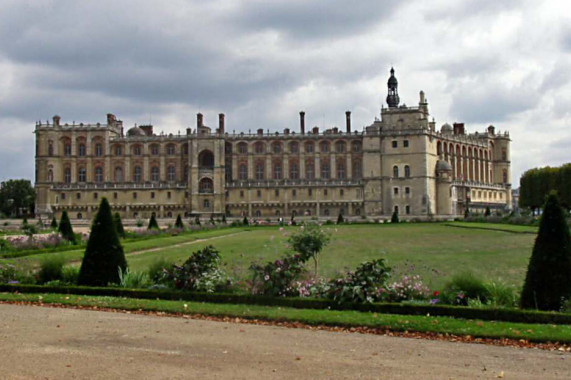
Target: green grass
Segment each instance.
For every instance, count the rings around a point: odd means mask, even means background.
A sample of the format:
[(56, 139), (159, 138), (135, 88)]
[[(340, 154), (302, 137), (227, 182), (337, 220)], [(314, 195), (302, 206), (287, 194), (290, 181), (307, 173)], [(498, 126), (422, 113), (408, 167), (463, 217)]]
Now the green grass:
[[(523, 282), (535, 236), (530, 234), (517, 234), (499, 231), (451, 227), (440, 223), (397, 224), (393, 225), (359, 225), (323, 226), (331, 232), (331, 243), (325, 248), (320, 257), (319, 275), (330, 277), (354, 268), (362, 262), (382, 257), (387, 259), (397, 275), (404, 273), (419, 273), (432, 289), (440, 289), (450, 276), (470, 269), (477, 275), (489, 280), (499, 280), (520, 287)], [(247, 279), (250, 275), (248, 267), (252, 261), (267, 261), (276, 259), (289, 250), (286, 246), (287, 235), (292, 233), (297, 227), (290, 227), (281, 232), (278, 227), (258, 229), (214, 241), (194, 244), (190, 246), (165, 248), (158, 252), (145, 253), (128, 258), (129, 265), (134, 270), (146, 270), (158, 255), (169, 260), (181, 263), (195, 250), (203, 248), (206, 244), (213, 244), (221, 253), (225, 270), (239, 280)]]
[(447, 225), (457, 227), (483, 229), (504, 231), (509, 232), (525, 233), (529, 233), (536, 234), (538, 231), (538, 226), (517, 225), (511, 224), (490, 223), (470, 222), (454, 221), (456, 222), (451, 222), (445, 224)]
[(523, 339), (538, 342), (554, 342), (567, 343), (571, 342), (571, 325), (554, 325), (480, 321), (476, 320), (466, 320), (447, 317), (388, 315), (367, 312), (349, 311), (296, 309), (291, 308), (243, 305), (200, 303), (185, 301), (147, 300), (110, 297), (82, 296), (55, 294), (24, 294), (0, 293), (0, 300), (16, 302), (21, 301), (51, 303), (89, 307), (108, 308), (127, 310), (140, 310), (170, 313), (195, 314), (214, 316), (224, 316), (279, 321), (300, 322), (312, 325), (323, 325), (353, 327), (387, 328), (396, 331), (413, 331), (460, 335), (469, 335), (473, 337)]

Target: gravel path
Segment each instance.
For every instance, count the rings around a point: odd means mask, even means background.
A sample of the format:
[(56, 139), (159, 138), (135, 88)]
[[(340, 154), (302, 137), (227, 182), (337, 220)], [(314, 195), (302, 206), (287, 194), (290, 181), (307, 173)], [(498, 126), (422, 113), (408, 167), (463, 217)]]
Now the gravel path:
[(372, 335), (295, 329), (132, 314), (0, 304), (0, 375), (2, 379), (194, 379), (330, 379), (337, 378), (360, 379), (569, 379), (571, 375), (571, 354), (558, 352), (379, 336)]

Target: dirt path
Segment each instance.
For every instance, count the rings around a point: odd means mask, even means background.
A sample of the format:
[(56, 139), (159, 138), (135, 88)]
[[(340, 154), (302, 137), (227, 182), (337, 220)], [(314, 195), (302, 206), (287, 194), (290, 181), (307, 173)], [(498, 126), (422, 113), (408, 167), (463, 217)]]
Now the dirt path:
[(112, 378), (163, 379), (330, 379), (334, 378), (405, 379), (568, 379), (571, 372), (571, 355), (558, 352), (379, 336), (296, 329), (129, 314), (1, 304), (0, 309), (0, 371), (2, 379), (108, 379)]

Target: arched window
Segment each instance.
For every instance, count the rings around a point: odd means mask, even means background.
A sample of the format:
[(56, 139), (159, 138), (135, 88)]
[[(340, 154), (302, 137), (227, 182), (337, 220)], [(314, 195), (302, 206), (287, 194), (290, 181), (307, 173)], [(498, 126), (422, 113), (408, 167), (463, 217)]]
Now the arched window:
[(297, 162), (290, 162), (289, 167), (289, 178), (292, 179), (298, 179), (299, 177), (299, 168)]
[(354, 141), (352, 144), (352, 151), (355, 152), (360, 152), (362, 148), (361, 142), (357, 141)]
[(79, 182), (86, 182), (86, 168), (82, 167), (80, 167), (78, 171), (78, 178)]
[(245, 164), (240, 164), (239, 167), (239, 179), (242, 180), (247, 180), (248, 176), (247, 169), (247, 165)]
[(315, 170), (314, 161), (312, 160), (308, 160), (307, 162), (306, 160), (305, 172), (306, 178), (307, 180), (311, 180), (315, 178)]
[(393, 176), (394, 178), (398, 178), (399, 176), (399, 170), (398, 166), (395, 165), (393, 168)]
[(210, 201), (208, 199), (204, 199), (203, 202), (203, 208), (205, 209), (209, 209), (210, 207)]
[(257, 216), (258, 218), (262, 216), (261, 213), (261, 211), (260, 210), (256, 210), (254, 214), (256, 218)]
[(329, 179), (330, 177), (330, 165), (328, 161), (323, 161), (321, 164), (321, 178), (324, 179)]
[(155, 166), (151, 168), (151, 181), (156, 182), (158, 182), (160, 178), (160, 172), (159, 167)]
[(264, 168), (265, 166), (263, 162), (257, 162), (256, 165), (256, 179), (259, 180), (263, 180), (265, 175), (264, 174)]
[(154, 144), (150, 146), (151, 155), (155, 156), (159, 155), (159, 145), (155, 144)]
[(260, 154), (266, 153), (265, 152), (265, 148), (264, 143), (260, 142), (257, 142), (255, 145), (255, 153)]
[(135, 145), (133, 148), (132, 153), (133, 151), (133, 155), (138, 156), (140, 156), (142, 154), (142, 150), (140, 145)]
[(167, 154), (170, 155), (174, 155), (175, 153), (175, 145), (173, 144), (168, 144), (167, 147)]
[(77, 213), (77, 219), (82, 219), (82, 213)]
[(81, 158), (82, 157), (86, 155), (86, 149), (85, 144), (79, 144), (78, 150), (78, 154)]
[(281, 145), (281, 143), (277, 142), (276, 142), (272, 144), (272, 150), (274, 154), (280, 154), (282, 150)]
[(305, 152), (308, 153), (313, 153), (314, 151), (314, 144), (311, 142), (307, 142), (305, 145)]
[(50, 169), (49, 168), (47, 175), (47, 181), (49, 182), (53, 182), (53, 171)]
[(97, 143), (95, 147), (95, 156), (99, 157), (103, 155), (103, 149), (102, 144), (98, 143)]
[(172, 165), (168, 167), (167, 170), (168, 181), (175, 181), (176, 179), (176, 170), (175, 166)]
[(397, 205), (395, 206), (394, 207), (394, 212), (398, 214), (399, 212), (399, 206)]
[(326, 141), (324, 141), (320, 143), (320, 151), (323, 152), (329, 152), (329, 143)]
[(361, 162), (360, 160), (356, 160), (354, 162), (353, 160), (352, 172), (352, 178), (358, 180), (362, 178), (362, 167)]
[(503, 183), (508, 183), (508, 174), (507, 169), (503, 169)]
[(340, 179), (345, 179), (346, 175), (345, 162), (341, 160), (337, 162), (337, 168), (336, 166), (337, 172), (337, 178)]
[(122, 146), (118, 145), (115, 148), (115, 155), (117, 156), (121, 156), (122, 154)]
[(185, 165), (183, 175), (184, 181), (188, 181), (189, 177), (189, 169), (188, 165)]
[(53, 156), (54, 154), (53, 145), (53, 141), (50, 140), (48, 143), (48, 156)]
[(115, 181), (118, 182), (123, 182), (123, 171), (122, 167), (119, 166), (115, 168)]
[(299, 144), (296, 142), (291, 142), (289, 145), (289, 149), (290, 153), (298, 153), (299, 149)]
[(68, 142), (66, 142), (64, 146), (64, 155), (67, 157), (71, 156), (71, 144)]
[(407, 205), (405, 207), (405, 212), (408, 216), (410, 213), (410, 207), (411, 206)]
[(71, 183), (71, 168), (67, 167), (64, 171), (64, 182), (67, 183)]
[(185, 143), (183, 146), (183, 154), (186, 155), (188, 154), (189, 150), (188, 144)]
[(407, 178), (409, 178), (411, 174), (410, 173), (410, 167), (407, 165), (405, 165), (404, 170), (406, 179)]
[(278, 180), (282, 178), (282, 166), (281, 162), (276, 162), (274, 163), (273, 174), (273, 178), (276, 180)]
[(208, 178), (203, 178), (199, 183), (199, 192), (202, 193), (213, 193), (213, 183), (212, 179)]
[(103, 181), (103, 168), (100, 166), (99, 166), (95, 168), (95, 182), (100, 183), (104, 182)]
[(138, 183), (142, 182), (142, 168), (139, 166), (135, 166), (134, 169), (134, 174), (133, 178), (134, 182)]
[(243, 142), (242, 142), (238, 144), (238, 152), (241, 154), (246, 154), (248, 151), (248, 147), (247, 143)]
[(214, 157), (213, 153), (209, 150), (204, 150), (198, 155), (199, 168), (204, 169), (212, 169), (214, 166)]
[(337, 141), (335, 146), (336, 150), (337, 153), (341, 153), (345, 152), (345, 142), (341, 141)]

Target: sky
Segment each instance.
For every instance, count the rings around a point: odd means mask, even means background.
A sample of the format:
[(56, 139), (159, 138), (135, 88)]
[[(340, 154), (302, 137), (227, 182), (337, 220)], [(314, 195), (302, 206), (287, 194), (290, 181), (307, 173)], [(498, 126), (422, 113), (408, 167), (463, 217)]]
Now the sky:
[(386, 84), (391, 66), (395, 67), (401, 103), (418, 105), (420, 89), (424, 91), (437, 124), (464, 122), (468, 132), (483, 131), (489, 124), (511, 135), (512, 182), (517, 188), (521, 174), (529, 168), (571, 162), (571, 14), (564, 1), (548, 0), (426, 0), (361, 0), (350, 2), (339, 0), (200, 0), (147, 1), (143, 0), (0, 0), (0, 163), (0, 180), (19, 178), (34, 179), (34, 122), (49, 120), (57, 113), (64, 123), (106, 123), (106, 113), (114, 113), (128, 127), (151, 122), (156, 130), (174, 134), (196, 125), (196, 113), (203, 112), (206, 125), (217, 127), (217, 113), (226, 113), (226, 131), (246, 132), (260, 128), (272, 131), (299, 130), (299, 111), (305, 110), (307, 127), (344, 127), (346, 109), (352, 111), (352, 123), (355, 130), (371, 124), (379, 114), (387, 92)]

